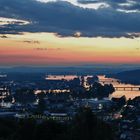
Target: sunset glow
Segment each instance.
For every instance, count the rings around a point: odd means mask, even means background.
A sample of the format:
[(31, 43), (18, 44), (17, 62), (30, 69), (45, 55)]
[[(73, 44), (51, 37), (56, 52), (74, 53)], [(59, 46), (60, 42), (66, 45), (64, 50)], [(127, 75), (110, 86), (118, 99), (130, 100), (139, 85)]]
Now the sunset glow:
[[(107, 1), (103, 1), (69, 0), (34, 0), (16, 1), (14, 0), (13, 5), (9, 5), (7, 1), (2, 0), (2, 6), (0, 10), (0, 55), (0, 65), (31, 65), (35, 66), (64, 65), (74, 65), (102, 63), (115, 64), (122, 64), (126, 63), (131, 64), (140, 64), (140, 35), (139, 22), (140, 24), (139, 11), (136, 9), (129, 9), (129, 7), (137, 3), (132, 3), (132, 1), (125, 2), (120, 2), (116, 3)], [(26, 5), (25, 7), (20, 5)]]
[(121, 38), (102, 38), (100, 37), (96, 38), (78, 37), (80, 38), (72, 37), (65, 37), (61, 38), (51, 33), (38, 33), (34, 34), (30, 33), (24, 33), (24, 35), (7, 35), (7, 38), (3, 39), (0, 39), (0, 50), (1, 54), (0, 59), (0, 63), (4, 65), (4, 64), (9, 65), (27, 65), (57, 65), (55, 64), (62, 65), (91, 63), (140, 63), (140, 59), (139, 55), (140, 55), (139, 45), (140, 38), (135, 39)]

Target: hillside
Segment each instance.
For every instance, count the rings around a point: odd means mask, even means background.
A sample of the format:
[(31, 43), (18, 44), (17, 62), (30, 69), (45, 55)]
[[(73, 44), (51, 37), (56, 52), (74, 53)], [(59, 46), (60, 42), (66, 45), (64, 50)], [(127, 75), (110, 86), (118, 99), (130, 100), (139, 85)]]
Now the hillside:
[(115, 74), (111, 74), (106, 76), (108, 77), (112, 77), (113, 78), (119, 79), (123, 82), (126, 83), (137, 84), (135, 85), (140, 84), (140, 69), (136, 69), (138, 70), (125, 71)]

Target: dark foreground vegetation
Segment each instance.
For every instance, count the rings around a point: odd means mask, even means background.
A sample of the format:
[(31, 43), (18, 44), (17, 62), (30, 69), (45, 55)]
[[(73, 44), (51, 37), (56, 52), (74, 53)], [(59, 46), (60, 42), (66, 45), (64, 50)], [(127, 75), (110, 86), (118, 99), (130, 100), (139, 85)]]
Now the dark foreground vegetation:
[(51, 120), (45, 120), (25, 119), (18, 120), (8, 119), (4, 119), (0, 118), (0, 140), (112, 140), (114, 139), (113, 132), (112, 128), (107, 124), (100, 120), (95, 117), (97, 116), (93, 115), (93, 114), (89, 108), (85, 108), (87, 109), (80, 109), (79, 113), (76, 116), (72, 121), (66, 122), (58, 122)]

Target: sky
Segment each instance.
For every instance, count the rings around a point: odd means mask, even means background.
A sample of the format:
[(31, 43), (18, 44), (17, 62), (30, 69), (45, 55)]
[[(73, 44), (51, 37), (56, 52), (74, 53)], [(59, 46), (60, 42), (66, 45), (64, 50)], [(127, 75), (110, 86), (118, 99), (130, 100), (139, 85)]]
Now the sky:
[(89, 64), (140, 64), (140, 2), (137, 0), (21, 0), (23, 1), (15, 0), (0, 0), (0, 66), (36, 66), (76, 65)]

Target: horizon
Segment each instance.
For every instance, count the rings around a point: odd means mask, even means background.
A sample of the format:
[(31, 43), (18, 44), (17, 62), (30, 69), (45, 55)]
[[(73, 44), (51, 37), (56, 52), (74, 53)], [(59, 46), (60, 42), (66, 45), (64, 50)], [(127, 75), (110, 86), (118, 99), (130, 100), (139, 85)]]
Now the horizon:
[(0, 0), (0, 140), (78, 140), (140, 140), (140, 0)]

